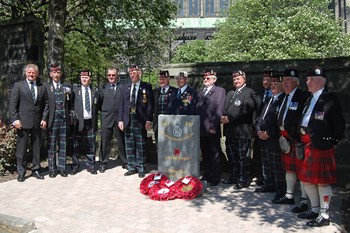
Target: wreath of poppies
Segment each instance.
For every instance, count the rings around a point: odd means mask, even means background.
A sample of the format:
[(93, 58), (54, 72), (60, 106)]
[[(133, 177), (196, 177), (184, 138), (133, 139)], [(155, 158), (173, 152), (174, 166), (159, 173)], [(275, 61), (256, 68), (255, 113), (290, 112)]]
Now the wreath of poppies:
[(187, 176), (178, 180), (175, 183), (169, 180), (166, 175), (158, 173), (152, 174), (146, 177), (141, 181), (140, 188), (140, 192), (145, 195), (148, 195), (152, 200), (156, 200), (163, 201), (177, 199), (175, 198), (188, 200), (193, 199), (199, 195), (202, 192), (203, 186), (201, 182), (198, 178), (191, 176)]

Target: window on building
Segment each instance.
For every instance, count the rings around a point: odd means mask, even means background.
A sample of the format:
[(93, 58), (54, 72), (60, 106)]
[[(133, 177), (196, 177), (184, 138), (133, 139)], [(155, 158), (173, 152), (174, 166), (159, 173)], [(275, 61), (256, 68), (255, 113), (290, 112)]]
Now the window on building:
[(182, 16), (186, 15), (184, 13), (184, 0), (175, 0), (175, 2), (178, 7), (178, 16)]
[(200, 6), (199, 7), (200, 1), (198, 0), (189, 0), (189, 5), (188, 7), (189, 11), (189, 15), (187, 15), (191, 17), (194, 16), (199, 16), (200, 14), (199, 8)]
[(215, 3), (214, 5), (215, 0), (205, 0), (205, 16), (215, 16)]

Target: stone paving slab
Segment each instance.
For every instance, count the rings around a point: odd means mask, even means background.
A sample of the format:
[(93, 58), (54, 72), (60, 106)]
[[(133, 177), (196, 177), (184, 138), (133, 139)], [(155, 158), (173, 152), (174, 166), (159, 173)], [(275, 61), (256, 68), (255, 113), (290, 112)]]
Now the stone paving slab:
[(341, 226), (341, 196), (342, 189), (335, 188), (331, 206), (331, 225), (323, 228), (311, 228), (304, 226), (306, 222), (298, 219), (291, 211), (293, 206), (275, 205), (271, 203), (274, 194), (255, 193), (253, 185), (246, 189), (237, 191), (230, 186), (222, 184), (215, 187), (208, 187), (207, 191), (200, 197), (190, 201), (176, 200), (164, 202), (154, 201), (143, 195), (139, 191), (140, 178), (136, 175), (127, 177), (123, 176), (125, 170), (112, 164), (113, 168), (102, 174), (95, 175), (82, 171), (74, 176), (50, 178), (46, 175), (44, 180), (38, 180), (31, 177), (22, 183), (13, 180), (8, 182), (0, 183), (0, 214), (12, 216), (34, 222), (36, 229), (32, 233), (53, 233), (58, 232), (73, 233), (92, 233), (101, 232), (116, 233), (120, 232), (127, 233), (192, 233), (233, 232), (246, 233), (251, 232), (268, 233), (291, 232), (315, 232), (319, 233), (344, 232)]

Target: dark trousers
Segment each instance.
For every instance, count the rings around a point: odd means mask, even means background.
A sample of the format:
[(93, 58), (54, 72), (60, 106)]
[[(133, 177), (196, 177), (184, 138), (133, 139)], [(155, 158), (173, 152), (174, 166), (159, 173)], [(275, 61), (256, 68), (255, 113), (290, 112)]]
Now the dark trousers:
[(119, 129), (118, 127), (114, 127), (110, 128), (103, 127), (101, 130), (101, 155), (100, 166), (106, 166), (110, 157), (111, 147), (113, 137), (114, 135), (117, 141), (118, 155), (118, 156), (122, 163), (127, 163), (127, 160), (125, 156), (125, 139), (124, 132)]
[(246, 185), (248, 181), (249, 177), (250, 152), (251, 144), (251, 139), (237, 139), (227, 138), (226, 141), (226, 151), (227, 153), (229, 166), (231, 170), (231, 177), (236, 180), (240, 183)]
[(136, 114), (130, 114), (130, 121), (125, 130), (125, 143), (126, 155), (128, 162), (128, 169), (131, 170), (136, 170), (139, 172), (144, 172), (145, 168), (145, 163), (146, 159), (145, 155), (147, 135), (147, 132), (143, 125), (142, 129), (136, 119)]
[[(90, 120), (84, 120), (84, 126), (81, 132), (77, 130), (79, 126), (77, 124), (74, 136), (74, 152), (72, 157), (73, 161), (73, 167), (78, 167), (79, 165), (79, 161), (77, 158), (77, 153), (78, 155), (81, 150), (85, 150), (86, 157), (86, 167), (91, 170), (94, 166), (95, 162), (95, 142), (96, 136), (95, 131), (92, 126), (92, 121)], [(83, 148), (84, 145), (84, 149)]]
[(261, 150), (259, 142), (260, 139), (257, 137), (254, 138), (253, 147), (253, 157), (251, 161), (250, 172), (250, 174), (252, 178), (256, 177), (257, 180), (255, 181), (259, 182), (264, 181), (262, 169), (262, 164), (260, 152)]
[(208, 180), (210, 182), (219, 182), (221, 179), (220, 152), (221, 154), (220, 137), (216, 136), (203, 136), (201, 137), (200, 138), (200, 145), (201, 151), (203, 158), (202, 162), (204, 171), (204, 178)]
[(261, 149), (262, 169), (265, 182), (265, 186), (267, 186), (274, 187), (277, 193), (284, 193), (286, 188), (285, 172), (282, 168), (281, 163), (281, 154), (280, 150), (273, 150), (263, 145), (263, 143), (262, 142)]
[[(59, 117), (58, 117), (53, 120), (52, 127), (48, 129), (48, 159), (49, 171), (51, 172), (55, 172), (57, 168), (61, 171), (65, 171), (66, 167), (66, 154), (67, 134), (66, 119)], [(57, 146), (58, 144), (58, 161), (56, 165), (56, 162)]]
[(30, 138), (31, 142), (33, 158), (32, 161), (32, 171), (37, 171), (40, 167), (40, 158), (41, 136), (41, 128), (37, 128), (25, 129), (21, 128), (23, 129), (17, 129), (16, 155), (17, 167), (17, 169), (18, 175), (23, 176), (26, 174), (27, 166), (27, 146), (29, 138)]

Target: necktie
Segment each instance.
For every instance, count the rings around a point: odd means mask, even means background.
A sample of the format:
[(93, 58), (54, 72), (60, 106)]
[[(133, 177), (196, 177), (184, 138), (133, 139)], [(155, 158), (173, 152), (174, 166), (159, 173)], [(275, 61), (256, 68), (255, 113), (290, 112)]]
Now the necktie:
[(85, 87), (85, 108), (88, 113), (90, 113), (91, 108), (90, 106), (90, 102), (89, 91), (88, 87)]
[(207, 87), (205, 87), (203, 91), (203, 92), (204, 97), (207, 93)]
[(35, 96), (34, 83), (32, 82), (30, 82), (30, 88), (33, 100), (35, 103)]
[(161, 89), (161, 93), (164, 94), (165, 94), (165, 88), (163, 86)]
[(267, 91), (266, 89), (264, 96), (263, 103), (266, 103), (268, 100), (269, 102), (269, 100), (271, 96), (271, 95), (270, 91)]
[(136, 100), (135, 102), (136, 98), (136, 84), (133, 84), (133, 88), (131, 98), (131, 106), (136, 106)]
[(284, 114), (286, 110), (288, 99), (289, 95), (288, 93), (285, 97), (283, 104), (279, 113), (278, 120), (278, 125), (281, 126), (283, 125), (283, 120)]
[(59, 84), (56, 84), (56, 91), (59, 91)]
[(111, 84), (110, 89), (114, 91), (115, 91), (115, 84)]
[(271, 105), (272, 103), (273, 105), (274, 99), (273, 97), (269, 99), (271, 100), (269, 101), (264, 112), (263, 119), (264, 119), (267, 113), (269, 108)]
[(308, 111), (309, 107), (311, 103), (311, 101), (313, 97), (313, 95), (311, 95), (308, 99), (305, 104), (305, 106), (303, 110), (302, 116), (304, 116)]
[(181, 94), (181, 89), (178, 89), (177, 98), (180, 98)]

